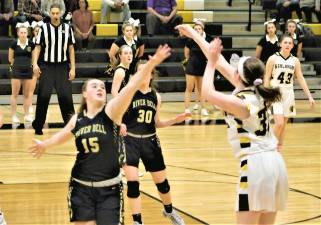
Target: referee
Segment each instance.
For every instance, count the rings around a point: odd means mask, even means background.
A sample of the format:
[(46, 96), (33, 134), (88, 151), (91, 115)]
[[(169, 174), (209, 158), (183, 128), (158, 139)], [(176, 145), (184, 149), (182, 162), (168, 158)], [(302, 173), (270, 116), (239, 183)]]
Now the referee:
[[(50, 100), (52, 89), (55, 87), (57, 94), (61, 113), (65, 124), (67, 123), (74, 112), (71, 81), (75, 78), (75, 58), (74, 47), (75, 41), (72, 29), (68, 24), (61, 22), (61, 6), (55, 3), (50, 6), (50, 21), (42, 26), (36, 39), (35, 55), (33, 65), (33, 70), (35, 74), (40, 75), (37, 100), (35, 119), (32, 124), (36, 135), (43, 135), (42, 129), (46, 119), (47, 110)], [(42, 53), (40, 62), (40, 69), (37, 63), (39, 58), (40, 52)]]

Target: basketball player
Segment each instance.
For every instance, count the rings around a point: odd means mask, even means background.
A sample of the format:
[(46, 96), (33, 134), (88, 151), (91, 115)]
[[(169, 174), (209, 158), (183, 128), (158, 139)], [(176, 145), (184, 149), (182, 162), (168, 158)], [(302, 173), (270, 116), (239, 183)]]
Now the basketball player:
[(113, 79), (111, 91), (112, 96), (115, 97), (119, 92), (128, 82), (131, 74), (130, 73), (129, 68), (131, 63), (133, 59), (133, 54), (132, 49), (130, 46), (126, 45), (122, 45), (118, 50), (117, 54), (116, 54), (114, 74)]
[[(177, 115), (174, 119), (162, 120), (160, 118), (161, 97), (151, 86), (153, 74), (150, 81), (146, 79), (134, 96), (132, 102), (124, 116), (123, 123), (127, 125), (127, 130), (121, 132), (124, 138), (126, 149), (126, 164), (123, 168), (126, 176), (128, 189), (127, 194), (134, 222), (134, 225), (142, 224), (141, 209), (141, 201), (139, 187), (139, 175), (138, 171), (139, 161), (141, 159), (145, 167), (146, 171), (150, 172), (164, 206), (163, 215), (171, 220), (174, 225), (183, 225), (184, 221), (172, 207), (172, 202), (169, 183), (166, 177), (166, 168), (159, 140), (156, 134), (156, 128), (164, 127), (183, 122), (188, 115), (184, 113)], [(145, 65), (140, 62), (138, 64), (137, 71), (141, 71)]]
[(79, 114), (74, 115), (64, 128), (64, 129), (45, 141), (34, 140), (35, 143), (28, 150), (34, 157), (39, 158), (47, 148), (66, 142), (74, 135), (78, 152), (77, 158), (74, 166), (72, 172), (69, 190), (68, 200), (70, 212), (70, 221), (78, 225), (94, 225), (98, 224), (113, 225), (123, 224), (122, 207), (122, 189), (120, 171), (121, 152), (118, 143), (118, 137), (119, 127), (124, 113), (131, 102), (133, 96), (143, 82), (150, 79), (149, 75), (154, 67), (159, 64), (170, 55), (170, 48), (166, 45), (158, 48), (155, 54), (147, 63), (126, 86), (119, 94), (106, 104), (106, 93), (104, 84), (102, 81), (95, 79), (88, 80), (83, 87), (83, 102), (80, 107)]
[[(236, 73), (233, 67), (229, 65), (220, 53), (222, 48), (220, 39), (216, 39), (210, 44), (199, 38), (192, 28), (184, 25), (176, 27), (181, 33), (194, 39), (200, 46), (204, 53), (208, 57), (208, 62), (203, 79), (202, 93), (209, 102), (219, 107), (225, 111), (225, 118), (228, 125), (228, 139), (231, 145), (235, 155), (240, 161), (240, 171), (238, 187), (238, 191), (236, 199), (236, 216), (237, 224), (273, 224), (278, 210), (284, 209), (287, 200), (288, 186), (286, 167), (281, 155), (277, 150), (277, 141), (270, 128), (267, 110), (268, 105), (280, 98), (280, 93), (278, 89), (266, 88), (262, 85), (263, 82), (261, 78), (264, 74), (264, 64), (259, 60), (255, 58), (243, 57), (238, 64), (238, 69)], [(215, 90), (214, 83), (214, 73), (216, 68), (219, 68), (220, 73), (236, 87), (232, 95), (228, 95)]]
[(266, 87), (279, 87), (282, 95), (282, 100), (273, 104), (272, 110), (273, 112), (275, 125), (274, 128), (274, 133), (278, 139), (278, 149), (281, 150), (283, 145), (285, 129), (285, 127), (289, 117), (293, 117), (296, 115), (295, 104), (295, 99), (293, 87), (293, 81), (295, 76), (299, 83), (309, 100), (311, 107), (314, 107), (315, 102), (310, 92), (302, 73), (299, 59), (291, 54), (291, 50), (293, 47), (293, 38), (288, 35), (283, 35), (280, 41), (280, 51), (271, 56), (268, 60), (266, 66), (266, 73), (264, 77), (264, 83)]

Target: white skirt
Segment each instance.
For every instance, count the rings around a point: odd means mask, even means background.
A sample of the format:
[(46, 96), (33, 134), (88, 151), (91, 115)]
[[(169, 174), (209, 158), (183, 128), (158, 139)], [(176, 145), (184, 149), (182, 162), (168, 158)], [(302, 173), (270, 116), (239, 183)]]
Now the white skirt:
[(295, 99), (293, 88), (280, 88), (281, 93), (282, 97), (282, 100), (278, 102), (273, 103), (272, 106), (273, 111), (273, 115), (282, 115), (285, 117), (294, 117), (296, 116)]
[(239, 182), (237, 186), (236, 211), (255, 211), (274, 212), (285, 209), (288, 195), (288, 181), (286, 167), (283, 158), (279, 152), (275, 151), (267, 151), (264, 152), (253, 154), (242, 157), (240, 164), (240, 175)]

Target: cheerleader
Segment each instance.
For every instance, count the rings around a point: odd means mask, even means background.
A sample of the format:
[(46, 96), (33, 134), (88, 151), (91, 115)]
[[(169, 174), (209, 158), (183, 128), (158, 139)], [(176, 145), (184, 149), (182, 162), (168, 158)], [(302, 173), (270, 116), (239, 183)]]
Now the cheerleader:
[(24, 115), (24, 124), (26, 128), (30, 127), (33, 120), (32, 116), (29, 112), (32, 101), (34, 86), (32, 66), (32, 59), (34, 56), (34, 50), (35, 46), (34, 43), (27, 38), (28, 32), (29, 22), (23, 23), (17, 23), (17, 31), (18, 39), (13, 41), (9, 48), (8, 59), (10, 65), (11, 71), (11, 85), (12, 91), (10, 103), (11, 103), (12, 127), (15, 130), (20, 124), (20, 120), (17, 115), (17, 98), (19, 94), (20, 88), (22, 85), (24, 99), (23, 103)]

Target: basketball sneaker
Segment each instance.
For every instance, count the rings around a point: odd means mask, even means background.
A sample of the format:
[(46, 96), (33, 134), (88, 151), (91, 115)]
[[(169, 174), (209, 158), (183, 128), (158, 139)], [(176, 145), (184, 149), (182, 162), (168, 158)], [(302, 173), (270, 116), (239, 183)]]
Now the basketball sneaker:
[(204, 116), (209, 116), (208, 110), (205, 108), (204, 107), (201, 111), (201, 115)]
[(4, 216), (2, 212), (0, 212), (0, 225), (7, 225), (6, 220), (5, 222)]
[(25, 115), (24, 120), (24, 127), (27, 129), (31, 128), (32, 125), (31, 125), (33, 121), (33, 116), (29, 114), (30, 115)]
[[(144, 225), (136, 221), (134, 221), (133, 225)], [(1, 224), (0, 223), (0, 225), (1, 225)]]
[(171, 221), (173, 225), (185, 225), (184, 221), (174, 209), (173, 210), (171, 213), (167, 213), (164, 209), (163, 212), (163, 216), (169, 218)]
[(18, 115), (14, 115), (13, 117), (12, 115), (12, 129), (17, 129), (19, 126), (20, 125), (20, 121), (18, 117), (16, 116)]

